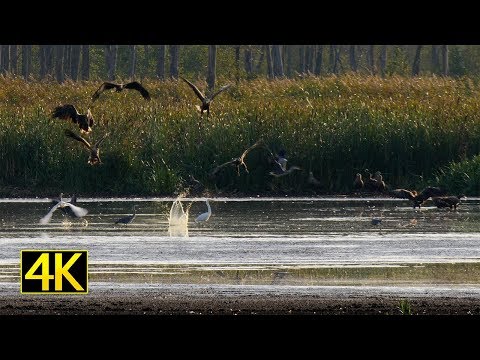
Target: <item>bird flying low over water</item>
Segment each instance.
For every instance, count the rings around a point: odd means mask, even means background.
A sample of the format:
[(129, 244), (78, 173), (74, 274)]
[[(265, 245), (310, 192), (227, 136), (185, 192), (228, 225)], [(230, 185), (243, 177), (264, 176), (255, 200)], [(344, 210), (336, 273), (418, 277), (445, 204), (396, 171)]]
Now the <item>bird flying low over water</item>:
[[(75, 218), (79, 217), (72, 211), (72, 209), (68, 206), (64, 207), (60, 207), (59, 209), (65, 214), (71, 217)], [(77, 200), (77, 196), (74, 194), (68, 202), (69, 203), (76, 206)], [(54, 205), (58, 204), (61, 200), (59, 199), (52, 199), (51, 201), (52, 205)]]
[(233, 165), (236, 166), (238, 176), (240, 176), (240, 166), (243, 166), (246, 172), (249, 173), (248, 169), (244, 161), (248, 153), (255, 148), (262, 144), (262, 140), (260, 139), (255, 143), (243, 152), (240, 157), (235, 158), (216, 167), (210, 172), (210, 176), (212, 176), (216, 175), (219, 170), (224, 167), (229, 165)]
[(53, 110), (52, 115), (53, 118), (58, 118), (64, 120), (70, 120), (74, 123), (78, 124), (81, 132), (86, 133), (90, 133), (91, 128), (94, 124), (94, 120), (89, 108), (87, 111), (87, 114), (80, 114), (73, 104), (66, 104), (64, 105), (58, 106)]
[(204, 111), (207, 111), (207, 118), (209, 115), (210, 110), (210, 105), (214, 98), (222, 92), (226, 90), (231, 87), (231, 84), (226, 85), (222, 87), (217, 91), (210, 96), (209, 97), (204, 94), (192, 83), (188, 80), (182, 77), (182, 76), (178, 76), (189, 85), (195, 93), (202, 103), (201, 106), (196, 105), (197, 109), (199, 110), (201, 115), (203, 115)]
[(135, 81), (124, 84), (119, 84), (108, 82), (104, 82), (96, 91), (92, 96), (92, 102), (94, 102), (100, 95), (103, 91), (115, 88), (116, 92), (120, 92), (124, 89), (131, 89), (139, 91), (141, 95), (142, 95), (144, 99), (149, 100), (151, 99), (149, 93), (139, 82)]
[(79, 207), (78, 207), (69, 202), (64, 201), (63, 198), (63, 193), (61, 193), (60, 196), (59, 200), (42, 219), (40, 219), (39, 223), (44, 225), (45, 224), (46, 224), (50, 221), (53, 214), (58, 208), (62, 209), (68, 207), (69, 207), (75, 217), (81, 217), (85, 216), (88, 212), (89, 211), (83, 208)]
[(134, 205), (133, 208), (133, 214), (119, 219), (116, 222), (115, 220), (115, 224), (117, 224), (121, 223), (126, 225), (129, 224), (135, 219), (136, 215), (136, 205)]
[(101, 164), (102, 163), (99, 155), (100, 150), (99, 147), (104, 140), (108, 135), (108, 133), (107, 133), (99, 140), (92, 146), (89, 142), (82, 137), (67, 129), (65, 131), (65, 135), (68, 137), (72, 138), (80, 142), (90, 150), (90, 154), (89, 156), (88, 163), (91, 165)]

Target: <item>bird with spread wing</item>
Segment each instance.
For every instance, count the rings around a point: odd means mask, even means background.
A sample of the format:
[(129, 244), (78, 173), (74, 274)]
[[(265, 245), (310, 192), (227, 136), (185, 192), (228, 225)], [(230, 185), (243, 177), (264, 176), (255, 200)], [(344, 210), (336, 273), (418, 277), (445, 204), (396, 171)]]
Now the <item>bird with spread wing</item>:
[(39, 223), (43, 225), (47, 224), (51, 219), (54, 212), (59, 208), (63, 210), (64, 209), (68, 207), (72, 212), (75, 217), (81, 217), (85, 216), (88, 212), (89, 211), (85, 209), (72, 204), (71, 202), (67, 202), (63, 200), (63, 193), (61, 193), (60, 196), (59, 200), (50, 210), (44, 217), (40, 219)]
[(210, 172), (210, 176), (213, 176), (217, 174), (219, 170), (226, 166), (231, 165), (237, 166), (236, 167), (238, 176), (240, 176), (240, 166), (243, 166), (246, 172), (249, 173), (247, 166), (245, 163), (245, 158), (249, 152), (263, 143), (262, 138), (255, 143), (243, 152), (240, 157), (235, 158), (216, 167)]
[(133, 81), (125, 84), (118, 84), (110, 82), (104, 82), (96, 91), (92, 96), (92, 103), (100, 96), (100, 94), (106, 90), (109, 90), (115, 88), (116, 92), (120, 92), (124, 89), (131, 89), (139, 91), (143, 98), (147, 100), (151, 100), (149, 92), (137, 81)]
[(222, 87), (217, 91), (210, 96), (207, 96), (200, 91), (195, 85), (188, 80), (180, 76), (179, 77), (183, 80), (190, 86), (202, 103), (201, 106), (196, 105), (196, 107), (200, 112), (201, 115), (203, 115), (204, 111), (207, 111), (207, 117), (209, 116), (210, 110), (210, 105), (214, 98), (222, 92), (226, 90), (231, 87), (231, 84), (226, 85)]
[(82, 137), (67, 129), (65, 131), (65, 135), (78, 141), (85, 145), (89, 150), (90, 151), (90, 155), (88, 161), (89, 164), (92, 165), (100, 164), (102, 163), (99, 155), (99, 151), (100, 151), (99, 147), (101, 144), (109, 134), (107, 133), (99, 140), (92, 146), (89, 142)]
[(66, 104), (64, 105), (58, 106), (53, 110), (52, 115), (53, 118), (58, 118), (64, 120), (70, 120), (74, 123), (78, 124), (79, 128), (82, 133), (91, 133), (91, 128), (94, 124), (94, 120), (89, 108), (87, 111), (87, 114), (80, 114), (73, 104)]

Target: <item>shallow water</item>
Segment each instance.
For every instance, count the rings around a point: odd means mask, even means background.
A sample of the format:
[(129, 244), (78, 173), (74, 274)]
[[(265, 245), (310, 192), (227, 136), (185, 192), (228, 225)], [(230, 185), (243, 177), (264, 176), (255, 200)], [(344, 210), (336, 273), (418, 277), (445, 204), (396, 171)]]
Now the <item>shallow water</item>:
[[(90, 278), (93, 282), (110, 281), (126, 283), (203, 283), (253, 285), (355, 285), (456, 284), (477, 285), (480, 273), (480, 198), (471, 198), (463, 201), (457, 210), (439, 209), (428, 203), (421, 209), (414, 210), (408, 200), (383, 198), (330, 198), (232, 199), (210, 199), (213, 214), (207, 223), (194, 223), (195, 217), (206, 211), (205, 202), (200, 199), (183, 199), (184, 208), (189, 208), (188, 236), (170, 236), (169, 215), (174, 198), (136, 199), (95, 199), (79, 197), (77, 205), (90, 211), (83, 219), (71, 219), (56, 210), (49, 224), (41, 226), (38, 222), (52, 207), (48, 199), (0, 199), (0, 281), (19, 281), (18, 269), (20, 249), (89, 249)], [(133, 204), (137, 204), (137, 216), (130, 225), (114, 224), (117, 219), (131, 214)], [(377, 225), (372, 225), (372, 218), (383, 220)]]

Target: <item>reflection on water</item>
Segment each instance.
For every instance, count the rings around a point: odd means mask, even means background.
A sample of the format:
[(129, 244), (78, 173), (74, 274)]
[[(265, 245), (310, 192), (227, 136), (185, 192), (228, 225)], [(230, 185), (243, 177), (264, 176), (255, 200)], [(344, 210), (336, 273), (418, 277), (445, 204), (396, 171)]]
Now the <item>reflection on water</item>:
[[(289, 282), (297, 284), (345, 284), (353, 281), (357, 284), (376, 282), (395, 284), (407, 282), (438, 283), (475, 283), (480, 261), (480, 199), (472, 198), (462, 202), (457, 210), (439, 209), (428, 203), (420, 209), (413, 209), (408, 200), (371, 198), (271, 199), (210, 199), (212, 214), (207, 223), (195, 223), (194, 219), (206, 209), (204, 199), (79, 199), (78, 204), (90, 212), (82, 219), (67, 218), (58, 212), (46, 226), (37, 222), (51, 206), (48, 200), (0, 201), (0, 278), (18, 278), (19, 252), (23, 249), (88, 249), (93, 281), (162, 281), (178, 282), (199, 280), (205, 282), (285, 284)], [(127, 227), (116, 225), (114, 220), (129, 214), (132, 202), (144, 202), (134, 222)], [(373, 218), (382, 220), (378, 225), (372, 225)], [(452, 264), (468, 264), (468, 266), (452, 266)]]

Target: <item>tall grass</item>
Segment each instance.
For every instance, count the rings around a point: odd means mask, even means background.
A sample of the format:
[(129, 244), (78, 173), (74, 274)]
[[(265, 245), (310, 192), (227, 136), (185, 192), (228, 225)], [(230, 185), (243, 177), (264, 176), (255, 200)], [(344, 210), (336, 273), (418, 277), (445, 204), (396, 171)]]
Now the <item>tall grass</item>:
[[(217, 97), (211, 104), (211, 117), (201, 119), (194, 107), (199, 101), (184, 82), (147, 80), (143, 83), (151, 93), (152, 101), (146, 102), (134, 91), (106, 92), (94, 103), (90, 104), (90, 95), (99, 87), (97, 82), (67, 82), (63, 84), (43, 82), (28, 82), (14, 78), (0, 78), (0, 188), (29, 190), (32, 194), (61, 191), (97, 195), (170, 195), (181, 189), (183, 182), (190, 173), (214, 192), (254, 194), (276, 191), (304, 194), (313, 190), (305, 183), (310, 169), (324, 184), (320, 190), (329, 193), (349, 192), (356, 172), (381, 170), (388, 185), (414, 188), (439, 181), (438, 171), (452, 162), (470, 158), (480, 151), (480, 87), (470, 79), (379, 77), (346, 75), (317, 78), (291, 79), (272, 81), (261, 79), (242, 82)], [(87, 165), (88, 152), (82, 145), (64, 136), (63, 129), (74, 128), (74, 124), (50, 117), (53, 107), (66, 103), (73, 103), (81, 113), (90, 107), (96, 122), (88, 141), (94, 141), (108, 131), (110, 135), (101, 146), (102, 166)], [(208, 172), (214, 167), (239, 155), (259, 138), (263, 138), (273, 152), (285, 147), (289, 165), (298, 165), (304, 170), (282, 178), (272, 179), (269, 175), (268, 153), (262, 148), (255, 149), (245, 158), (250, 172), (238, 176), (234, 167), (222, 169), (217, 179), (209, 179)]]

